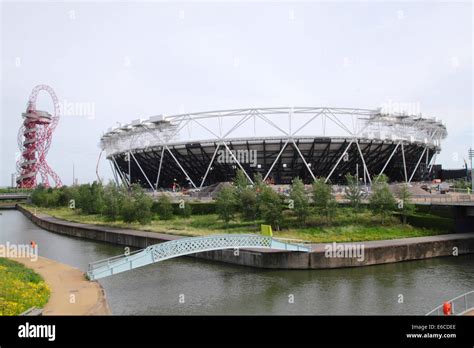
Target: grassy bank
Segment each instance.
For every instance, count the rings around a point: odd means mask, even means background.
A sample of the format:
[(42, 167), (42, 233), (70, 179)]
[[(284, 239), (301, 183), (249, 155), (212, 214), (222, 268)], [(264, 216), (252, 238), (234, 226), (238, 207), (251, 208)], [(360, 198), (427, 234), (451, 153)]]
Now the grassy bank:
[(39, 274), (17, 262), (0, 257), (0, 315), (17, 315), (32, 307), (42, 308), (48, 301), (50, 294), (50, 290)]
[[(402, 225), (397, 217), (390, 217), (382, 226), (378, 218), (369, 211), (364, 211), (354, 214), (350, 208), (340, 208), (329, 224), (324, 218), (312, 216), (306, 223), (304, 227), (299, 228), (295, 218), (289, 215), (285, 218), (286, 222), (280, 231), (274, 231), (275, 237), (298, 239), (313, 242), (342, 242), (392, 239), (426, 236), (449, 233), (443, 229), (415, 227), (408, 224)], [(223, 221), (219, 220), (217, 214), (193, 215), (187, 218), (175, 216), (170, 220), (160, 220), (156, 215), (151, 222), (144, 225), (137, 223), (125, 223), (121, 221), (110, 222), (100, 215), (89, 215), (81, 214), (76, 210), (65, 208), (35, 208), (30, 206), (25, 208), (69, 221), (123, 228), (156, 232), (187, 236), (198, 236), (222, 233), (255, 233), (259, 231), (262, 221), (247, 222), (237, 218), (226, 225)]]

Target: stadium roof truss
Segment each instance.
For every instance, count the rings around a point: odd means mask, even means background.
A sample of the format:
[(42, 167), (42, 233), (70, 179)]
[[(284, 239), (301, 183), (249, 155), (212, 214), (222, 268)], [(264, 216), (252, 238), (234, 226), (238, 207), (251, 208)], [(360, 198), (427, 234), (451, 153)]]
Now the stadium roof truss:
[[(440, 142), (447, 134), (445, 125), (433, 118), (401, 114), (384, 114), (380, 110), (322, 107), (284, 107), (280, 108), (255, 108), (188, 113), (171, 116), (155, 116), (145, 120), (136, 120), (129, 124), (108, 130), (101, 139), (101, 146), (110, 162), (116, 181), (129, 185), (135, 181), (133, 175), (139, 182), (155, 191), (162, 187), (163, 177), (184, 177), (193, 188), (203, 188), (210, 174), (225, 180), (227, 172), (242, 168), (250, 183), (253, 183), (250, 167), (236, 156), (237, 148), (243, 150), (257, 146), (260, 153), (259, 159), (265, 169), (263, 176), (266, 180), (275, 170), (280, 175), (283, 154), (288, 147), (293, 147), (292, 158), (284, 158), (292, 168), (299, 164), (297, 171), (302, 175), (314, 180), (317, 174), (323, 173), (326, 182), (332, 178), (336, 169), (342, 171), (360, 161), (364, 178), (370, 182), (373, 176), (384, 174), (390, 161), (401, 161), (403, 181), (411, 182), (420, 164), (430, 172), (437, 154), (440, 149)], [(227, 153), (232, 163), (225, 163), (215, 166), (216, 158), (222, 151)], [(370, 173), (368, 168), (377, 168), (377, 172)], [(384, 146), (388, 141), (392, 146)]]

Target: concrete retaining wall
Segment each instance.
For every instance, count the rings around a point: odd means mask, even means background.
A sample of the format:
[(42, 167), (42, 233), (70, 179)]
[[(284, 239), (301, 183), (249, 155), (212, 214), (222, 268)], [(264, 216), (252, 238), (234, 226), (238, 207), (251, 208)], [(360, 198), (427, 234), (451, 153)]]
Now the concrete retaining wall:
[[(233, 250), (221, 250), (205, 252), (189, 255), (198, 258), (215, 261), (260, 268), (277, 269), (321, 269), (364, 266), (444, 256), (452, 256), (454, 251), (457, 251), (458, 255), (474, 253), (474, 233), (461, 233), (434, 236), (378, 241), (351, 243), (364, 247), (364, 258), (360, 261), (355, 257), (326, 257), (325, 244), (312, 244), (312, 253), (278, 251), (263, 249), (252, 249), (240, 250), (237, 257)], [(34, 214), (20, 206), (16, 208), (38, 226), (49, 231), (66, 235), (137, 248), (145, 248), (146, 246), (185, 237), (160, 233), (113, 228), (95, 225), (90, 225), (65, 221), (43, 214)]]

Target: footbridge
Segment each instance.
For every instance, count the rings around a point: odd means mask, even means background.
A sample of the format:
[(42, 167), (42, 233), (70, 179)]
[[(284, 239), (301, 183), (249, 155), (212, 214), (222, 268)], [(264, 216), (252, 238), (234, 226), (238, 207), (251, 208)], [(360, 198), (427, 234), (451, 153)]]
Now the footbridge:
[(184, 238), (148, 246), (147, 248), (130, 253), (91, 263), (89, 266), (87, 274), (90, 280), (95, 280), (158, 262), (173, 258), (196, 253), (215, 250), (245, 248), (270, 249), (303, 252), (311, 252), (310, 246), (292, 243), (276, 239), (270, 236), (250, 234), (225, 234), (223, 235), (214, 235), (202, 237)]

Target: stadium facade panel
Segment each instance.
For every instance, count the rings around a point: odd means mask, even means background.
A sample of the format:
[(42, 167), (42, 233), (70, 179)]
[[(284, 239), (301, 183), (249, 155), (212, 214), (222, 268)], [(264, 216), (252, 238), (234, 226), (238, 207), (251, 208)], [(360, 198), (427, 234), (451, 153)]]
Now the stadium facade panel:
[(385, 173), (391, 181), (417, 181), (427, 179), (431, 170), (442, 139), (447, 135), (446, 127), (434, 118), (425, 118), (420, 115), (387, 114), (379, 110), (337, 108), (289, 107), (285, 108), (241, 109), (182, 114), (173, 116), (155, 116), (145, 120), (136, 120), (129, 124), (108, 130), (101, 139), (101, 146), (110, 162), (116, 180), (126, 184), (137, 183), (152, 190), (171, 188), (176, 184), (182, 187), (199, 188), (220, 182), (232, 180), (239, 168), (243, 169), (251, 182), (257, 172), (270, 182), (277, 184), (290, 184), (293, 178), (299, 177), (308, 183), (320, 176), (333, 183), (343, 183), (346, 172), (357, 176), (369, 184), (375, 176)]

